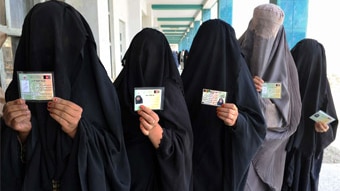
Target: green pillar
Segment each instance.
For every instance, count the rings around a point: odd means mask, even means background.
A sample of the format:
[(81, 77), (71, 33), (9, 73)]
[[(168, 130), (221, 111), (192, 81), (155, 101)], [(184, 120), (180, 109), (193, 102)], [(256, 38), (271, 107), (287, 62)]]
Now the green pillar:
[(275, 4), (276, 4), (282, 8), (285, 13), (284, 25), (287, 37), (288, 43), (290, 48), (292, 48), (297, 42), (306, 37), (307, 24), (308, 20), (308, 0), (278, 0), (274, 1), (270, 1)]
[(210, 19), (211, 17), (211, 9), (203, 9), (202, 12), (202, 21), (204, 22)]
[(232, 25), (232, 14), (233, 4), (233, 0), (218, 0), (218, 18), (219, 18), (225, 21), (231, 25)]

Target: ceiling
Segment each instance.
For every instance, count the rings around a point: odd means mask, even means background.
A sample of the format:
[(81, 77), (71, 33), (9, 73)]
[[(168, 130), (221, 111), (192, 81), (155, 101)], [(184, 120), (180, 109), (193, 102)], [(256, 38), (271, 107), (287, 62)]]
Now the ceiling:
[(154, 26), (164, 33), (168, 40), (172, 44), (178, 44), (180, 41), (193, 26), (194, 21), (201, 20), (201, 12), (203, 9), (211, 8), (212, 5), (215, 4), (216, 0), (146, 0), (151, 7), (152, 15), (154, 18)]

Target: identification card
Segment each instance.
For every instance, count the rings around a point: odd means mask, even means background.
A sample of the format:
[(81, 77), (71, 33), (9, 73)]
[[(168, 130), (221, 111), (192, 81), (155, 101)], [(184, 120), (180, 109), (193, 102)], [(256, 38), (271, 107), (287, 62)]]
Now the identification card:
[(20, 97), (23, 99), (27, 101), (47, 101), (52, 100), (55, 94), (54, 93), (54, 84), (53, 73), (51, 72), (25, 72), (19, 71), (17, 72), (18, 78), (19, 89)]
[(143, 87), (139, 88), (134, 88), (134, 109), (135, 111), (139, 110), (140, 105), (144, 105), (148, 107), (153, 110), (163, 110), (164, 94), (164, 87)]
[(310, 115), (310, 119), (311, 119), (317, 122), (322, 122), (328, 124), (334, 121), (335, 119), (331, 116), (321, 110), (318, 111), (314, 114), (311, 116)]
[(201, 103), (206, 105), (219, 106), (225, 103), (227, 96), (227, 92), (223, 91), (214, 90), (208, 89), (203, 89), (202, 95), (202, 99)]
[(262, 89), (261, 94), (262, 98), (267, 98), (280, 99), (281, 97), (281, 83), (264, 83), (262, 87)]

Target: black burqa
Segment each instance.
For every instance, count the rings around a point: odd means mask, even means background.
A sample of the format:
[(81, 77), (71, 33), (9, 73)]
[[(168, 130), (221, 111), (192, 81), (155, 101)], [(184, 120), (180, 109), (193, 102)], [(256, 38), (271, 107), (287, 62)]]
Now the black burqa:
[[(125, 141), (131, 169), (131, 190), (162, 191), (183, 191), (188, 190), (191, 176), (191, 167), (193, 140), (190, 120), (183, 93), (183, 88), (181, 79), (177, 68), (168, 42), (163, 34), (155, 29), (145, 28), (138, 33), (133, 39), (123, 59), (123, 69), (117, 78), (114, 83), (120, 100)], [(164, 106), (163, 110), (155, 110), (160, 119), (159, 123), (163, 129), (163, 135), (159, 148), (155, 149), (148, 137), (142, 134), (140, 127), (139, 116), (134, 109), (134, 87), (164, 87)]]
[(19, 99), (17, 76), (17, 71), (54, 71), (56, 96), (77, 103), (83, 110), (76, 136), (72, 139), (62, 131), (60, 125), (49, 116), (46, 103), (28, 103), (32, 116), (32, 130), (26, 142), (25, 163), (21, 163), (19, 156), (20, 148), (16, 133), (8, 127), (2, 127), (1, 155), (2, 191), (26, 190), (31, 191), (52, 190), (52, 179), (60, 181), (60, 190), (89, 190), (98, 191), (129, 190), (130, 177), (128, 161), (124, 143), (119, 104), (116, 92), (106, 72), (97, 55), (95, 42), (91, 31), (85, 19), (71, 6), (62, 2), (50, 1), (43, 3), (39, 3), (32, 8), (24, 20), (22, 34), (15, 57), (13, 79), (6, 92), (6, 101)]
[[(287, 148), (287, 152), (283, 185), (282, 190), (297, 191), (303, 190), (306, 191), (317, 191), (318, 187), (319, 175), (323, 158), (323, 151), (329, 144), (335, 140), (338, 123), (338, 120), (329, 83), (327, 77), (326, 59), (325, 50), (322, 44), (313, 39), (303, 39), (294, 46), (291, 51), (293, 57), (298, 71), (299, 77), (300, 91), (302, 103), (302, 113), (300, 122), (296, 132), (290, 139)], [(327, 113), (337, 120), (329, 124), (329, 130), (324, 133), (319, 133), (315, 131), (314, 124), (315, 122), (308, 117), (312, 116), (317, 110), (321, 110)]]
[[(240, 191), (244, 188), (248, 170), (251, 160), (260, 146), (265, 136), (266, 128), (265, 122), (258, 103), (258, 96), (248, 68), (241, 54), (240, 47), (235, 36), (235, 31), (230, 25), (219, 19), (216, 19), (207, 21), (201, 25), (193, 41), (188, 57), (187, 63), (182, 74), (185, 96), (191, 119), (194, 136), (193, 169), (193, 191), (205, 191), (209, 190), (220, 191)], [(238, 108), (239, 115), (235, 127), (226, 126), (223, 121), (218, 118), (216, 114), (216, 107), (201, 104), (202, 92), (203, 88), (218, 90), (227, 92), (227, 97), (226, 102), (235, 104)]]

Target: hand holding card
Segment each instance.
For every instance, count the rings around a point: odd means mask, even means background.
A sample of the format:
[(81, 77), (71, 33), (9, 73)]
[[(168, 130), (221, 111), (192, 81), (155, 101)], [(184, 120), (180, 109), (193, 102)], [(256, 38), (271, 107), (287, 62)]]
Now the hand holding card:
[(317, 122), (322, 122), (328, 124), (334, 121), (335, 119), (331, 116), (321, 110), (318, 111), (311, 116), (310, 115), (310, 119), (311, 119)]

